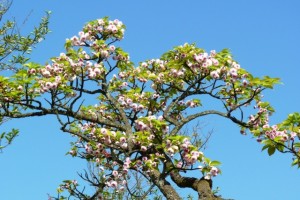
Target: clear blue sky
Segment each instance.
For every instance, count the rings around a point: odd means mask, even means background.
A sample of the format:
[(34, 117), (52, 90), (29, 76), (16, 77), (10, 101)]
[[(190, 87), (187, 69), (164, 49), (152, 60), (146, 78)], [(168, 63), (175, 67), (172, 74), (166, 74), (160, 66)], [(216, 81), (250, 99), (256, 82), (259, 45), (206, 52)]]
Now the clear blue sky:
[[(9, 14), (21, 22), (30, 14), (25, 24), (19, 27), (25, 32), (37, 23), (45, 10), (52, 10), (50, 27), (52, 31), (33, 53), (32, 61), (44, 63), (51, 57), (58, 55), (62, 52), (65, 39), (78, 33), (85, 22), (105, 16), (119, 19), (125, 23), (127, 27), (124, 41), (120, 44), (128, 52), (135, 63), (148, 59), (155, 58), (175, 46), (186, 42), (195, 43), (206, 50), (228, 48), (232, 51), (234, 57), (244, 68), (258, 76), (268, 75), (281, 78), (283, 85), (279, 85), (272, 91), (266, 93), (266, 99), (272, 102), (277, 112), (272, 118), (273, 123), (279, 122), (285, 118), (289, 112), (300, 111), (299, 101), (300, 47), (300, 1), (296, 0), (281, 1), (277, 0), (254, 0), (250, 1), (242, 0), (219, 0), (211, 1), (197, 0), (181, 1), (177, 0), (169, 1), (154, 0), (150, 1), (125, 0), (106, 1), (96, 0), (78, 1), (74, 0), (54, 1), (50, 0), (36, 1), (15, 0)], [(47, 193), (55, 194), (56, 188), (62, 180), (78, 178), (76, 173), (87, 166), (84, 162), (64, 155), (69, 149), (69, 143), (73, 139), (61, 132), (55, 118), (50, 117), (21, 120), (13, 120), (0, 127), (0, 133), (13, 127), (20, 128), (21, 134), (14, 143), (0, 155), (0, 200), (36, 200), (47, 199)], [(276, 153), (273, 157), (269, 157), (266, 152), (261, 152), (261, 146), (250, 136), (241, 136), (238, 129), (228, 121), (217, 118), (206, 118), (201, 120), (214, 130), (206, 152), (207, 156), (221, 161), (223, 174), (214, 180), (214, 186), (220, 186), (223, 197), (239, 200), (292, 200), (299, 199), (299, 189), (300, 171), (295, 168), (290, 167), (291, 159), (290, 155), (283, 155)]]

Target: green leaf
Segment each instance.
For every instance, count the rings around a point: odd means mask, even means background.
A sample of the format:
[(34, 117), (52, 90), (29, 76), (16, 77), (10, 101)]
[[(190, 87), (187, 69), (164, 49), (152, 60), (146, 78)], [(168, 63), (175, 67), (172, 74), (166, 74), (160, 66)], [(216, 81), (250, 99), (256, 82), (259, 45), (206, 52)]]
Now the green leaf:
[(299, 159), (294, 159), (291, 165), (293, 166), (298, 165), (299, 168), (300, 164)]
[(299, 143), (294, 143), (294, 145), (293, 146), (297, 148), (300, 148), (300, 143), (298, 142)]
[(221, 165), (221, 162), (214, 160), (215, 161), (211, 161), (210, 166), (217, 166)]
[(284, 150), (284, 146), (282, 145), (277, 145), (277, 150), (281, 152), (285, 151)]
[(263, 146), (262, 151), (263, 151), (271, 146), (267, 145), (264, 145), (266, 146)]
[(274, 154), (276, 149), (274, 146), (270, 146), (268, 149), (268, 155), (270, 156)]
[(72, 47), (72, 45), (71, 40), (69, 39), (67, 39), (65, 43), (65, 49), (70, 50), (68, 49)]
[(206, 157), (204, 159), (205, 163), (209, 164), (210, 163), (211, 163), (210, 159)]

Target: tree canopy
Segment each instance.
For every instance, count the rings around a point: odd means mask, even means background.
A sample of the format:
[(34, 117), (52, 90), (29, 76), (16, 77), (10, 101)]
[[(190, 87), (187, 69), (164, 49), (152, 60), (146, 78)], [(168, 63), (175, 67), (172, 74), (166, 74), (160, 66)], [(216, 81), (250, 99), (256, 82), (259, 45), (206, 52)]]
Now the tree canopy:
[[(71, 197), (79, 199), (121, 199), (127, 197), (133, 199), (158, 198), (162, 196), (168, 199), (179, 199), (183, 198), (176, 190), (174, 186), (193, 189), (200, 199), (220, 199), (212, 190), (213, 177), (221, 173), (220, 162), (207, 157), (201, 149), (203, 142), (194, 133), (185, 133), (183, 127), (193, 126), (193, 122), (202, 117), (210, 115), (224, 118), (240, 127), (242, 134), (249, 133), (258, 139), (270, 156), (276, 151), (293, 154), (293, 165), (300, 166), (299, 155), (299, 127), (300, 117), (299, 113), (292, 113), (281, 123), (275, 125), (269, 124), (269, 118), (274, 111), (270, 103), (263, 100), (263, 90), (271, 89), (280, 82), (278, 78), (265, 77), (259, 78), (242, 68), (227, 49), (218, 52), (214, 51), (207, 52), (193, 44), (183, 44), (163, 54), (160, 58), (143, 61), (136, 66), (131, 62), (129, 54), (116, 45), (124, 37), (125, 25), (119, 20), (111, 20), (107, 17), (87, 23), (79, 34), (66, 40), (65, 51), (45, 64), (23, 61), (8, 75), (0, 76), (0, 119), (24, 118), (38, 116), (55, 115), (61, 126), (61, 130), (77, 138), (68, 154), (87, 160), (96, 169), (90, 174), (80, 176), (96, 189), (95, 193), (87, 195), (75, 180), (65, 180), (58, 190), (58, 196), (51, 199), (67, 199)], [(202, 103), (202, 98), (208, 98), (215, 104), (222, 105), (216, 109)], [(188, 171), (196, 171), (201, 173), (201, 177), (184, 175)], [(131, 184), (135, 177), (138, 184)], [(11, 62), (5, 62), (9, 68)]]

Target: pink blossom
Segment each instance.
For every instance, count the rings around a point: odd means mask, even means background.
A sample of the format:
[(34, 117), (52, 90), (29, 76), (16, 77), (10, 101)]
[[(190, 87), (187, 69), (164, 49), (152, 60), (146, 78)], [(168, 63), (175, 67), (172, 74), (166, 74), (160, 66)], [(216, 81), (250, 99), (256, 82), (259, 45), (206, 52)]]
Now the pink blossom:
[(218, 169), (216, 167), (212, 167), (210, 171), (211, 175), (213, 176), (217, 176), (218, 174)]
[(193, 155), (191, 158), (191, 161), (194, 163), (196, 160), (197, 162), (198, 156)]
[(167, 150), (169, 154), (174, 154), (174, 149), (172, 148), (168, 148)]
[(83, 36), (85, 34), (83, 33), (85, 32), (82, 31), (78, 32), (79, 37), (80, 36)]
[(103, 19), (98, 19), (97, 22), (98, 20), (98, 25), (102, 26), (103, 25), (105, 24)]
[(115, 51), (115, 49), (116, 49), (114, 45), (111, 45), (110, 44), (109, 49), (111, 52)]
[(92, 152), (92, 148), (87, 144), (86, 146), (85, 144), (85, 149), (88, 154)]
[(179, 161), (176, 166), (178, 168), (182, 168), (183, 164), (181, 161)]
[(113, 176), (116, 177), (118, 176), (118, 171), (115, 171), (115, 169), (112, 173)]
[(121, 79), (124, 79), (126, 77), (126, 73), (122, 72), (118, 72), (120, 73), (118, 74)]
[(178, 75), (179, 77), (184, 75), (184, 71), (183, 70), (179, 70), (177, 73), (177, 77)]
[(291, 140), (295, 140), (294, 139), (297, 135), (297, 133), (293, 132), (290, 133)]
[(195, 101), (188, 100), (190, 101), (185, 102), (187, 103), (185, 104), (191, 108), (193, 108), (197, 106), (194, 102)]
[(236, 78), (238, 74), (237, 73), (237, 69), (235, 68), (231, 68), (229, 71), (230, 75), (234, 78)]
[(117, 188), (118, 184), (116, 181), (111, 181), (110, 186), (114, 188)]
[(288, 135), (284, 133), (283, 135), (282, 133), (282, 139), (285, 143), (287, 141), (289, 137), (288, 136)]
[(53, 84), (52, 82), (52, 87), (53, 89), (57, 88), (58, 85), (55, 81)]
[(127, 87), (128, 85), (128, 83), (127, 82), (123, 82), (122, 85), (122, 87)]
[(86, 64), (87, 67), (89, 68), (93, 66), (93, 63), (91, 61), (87, 61)]
[(142, 62), (141, 65), (142, 67), (147, 68), (148, 66), (149, 65), (145, 62)]
[(100, 53), (101, 57), (104, 58), (108, 58), (109, 56), (109, 52), (105, 50), (102, 50)]
[(30, 69), (28, 73), (31, 74), (35, 74), (36, 72), (36, 70), (32, 68), (33, 69)]
[(23, 86), (19, 85), (17, 88), (17, 90), (22, 91), (23, 90)]
[(98, 149), (101, 150), (103, 149), (103, 145), (100, 143), (98, 143), (97, 146)]
[(148, 158), (144, 156), (143, 158), (142, 156), (142, 161), (144, 161), (144, 162), (148, 160)]
[(123, 168), (123, 174), (127, 174), (128, 172), (128, 168)]
[(155, 93), (154, 95), (153, 93), (153, 98), (155, 99), (159, 97), (160, 95)]
[(54, 85), (50, 82), (46, 82), (46, 84), (45, 84), (48, 89), (51, 89), (53, 86)]
[(191, 155), (198, 157), (200, 154), (198, 151), (193, 151), (192, 150)]
[(46, 70), (51, 71), (52, 70), (52, 66), (48, 64), (48, 65), (45, 66)]
[(138, 111), (139, 109), (140, 111), (144, 109), (144, 106), (143, 105), (139, 105), (138, 107)]
[(51, 75), (49, 71), (45, 69), (42, 69), (41, 72), (44, 77), (49, 78)]
[(124, 143), (120, 146), (124, 149), (127, 149), (128, 145), (127, 143)]
[(100, 33), (104, 32), (103, 31), (103, 27), (102, 26), (98, 26), (100, 27), (97, 27), (97, 31)]
[(121, 137), (120, 140), (120, 142), (124, 143), (125, 141), (126, 143), (126, 138), (125, 137)]
[(107, 133), (107, 129), (103, 128), (101, 128), (100, 132), (104, 135), (108, 134)]
[(269, 128), (270, 127), (269, 124), (265, 124), (264, 126), (263, 124), (263, 129)]
[(210, 74), (211, 77), (215, 79), (219, 79), (219, 73), (216, 71), (212, 71)]
[(210, 57), (215, 57), (216, 53), (216, 51), (215, 50), (211, 50), (210, 53)]
[(81, 44), (79, 42), (79, 38), (77, 36), (74, 36), (70, 39), (72, 44), (74, 46)]
[(118, 100), (119, 102), (123, 102), (125, 100), (124, 96), (119, 96)]
[(136, 163), (137, 165), (141, 166), (143, 164), (142, 160), (137, 160)]
[(148, 140), (153, 140), (155, 137), (152, 133), (148, 138)]
[(183, 144), (182, 143), (181, 148), (185, 150), (186, 148), (187, 150), (188, 146), (187, 144)]
[(98, 68), (96, 68), (95, 67), (94, 72), (96, 75), (100, 75), (101, 74), (101, 70)]
[(198, 55), (194, 55), (194, 59), (198, 62), (200, 63), (201, 62), (205, 60), (208, 56), (208, 54), (206, 53), (201, 53)]
[(104, 142), (106, 143), (104, 144), (108, 144), (108, 145), (112, 143), (111, 139), (109, 138), (111, 137), (106, 137)]
[(117, 133), (114, 131), (112, 131), (110, 132), (113, 137), (116, 137)]
[(146, 150), (147, 152), (147, 147), (145, 146), (141, 146), (141, 151), (145, 152)]
[[(202, 64), (203, 67), (208, 67), (212, 66), (212, 64), (213, 64), (211, 59), (206, 59), (205, 63)], [(205, 65), (206, 66), (204, 66), (204, 65)]]
[(127, 97), (126, 102), (128, 105), (132, 104), (132, 99), (128, 98)]
[(126, 157), (125, 162), (127, 163), (131, 163), (131, 161), (130, 157)]
[(220, 65), (219, 64), (219, 61), (217, 59), (213, 58), (211, 60), (213, 65), (216, 66)]
[(116, 33), (118, 30), (116, 26), (112, 24), (108, 26), (107, 29), (109, 31), (113, 33)]

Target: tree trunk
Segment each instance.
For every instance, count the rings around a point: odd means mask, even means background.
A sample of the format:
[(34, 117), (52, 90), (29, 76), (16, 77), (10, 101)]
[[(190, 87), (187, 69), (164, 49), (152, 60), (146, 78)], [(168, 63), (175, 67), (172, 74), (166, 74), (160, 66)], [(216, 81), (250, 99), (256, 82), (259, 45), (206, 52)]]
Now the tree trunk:
[(171, 174), (171, 179), (176, 183), (178, 187), (185, 188), (187, 187), (192, 189), (198, 192), (198, 196), (199, 200), (219, 200), (222, 198), (215, 196), (212, 192), (212, 180), (207, 180), (203, 178), (199, 179), (198, 179), (191, 177), (185, 177), (181, 176), (178, 172), (173, 171)]
[(150, 173), (150, 177), (152, 181), (159, 189), (167, 199), (168, 200), (180, 200), (182, 199), (176, 191), (171, 185), (170, 183), (163, 178), (162, 179), (161, 174), (160, 172), (156, 170), (152, 170)]

